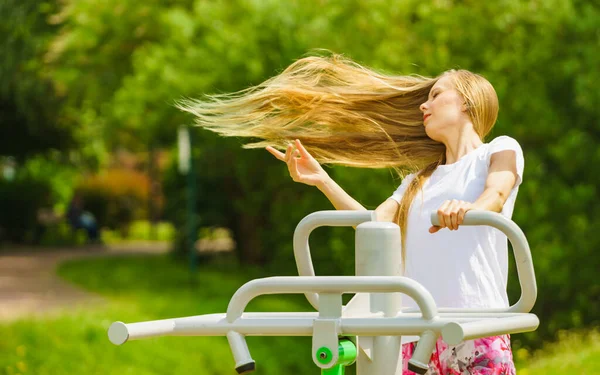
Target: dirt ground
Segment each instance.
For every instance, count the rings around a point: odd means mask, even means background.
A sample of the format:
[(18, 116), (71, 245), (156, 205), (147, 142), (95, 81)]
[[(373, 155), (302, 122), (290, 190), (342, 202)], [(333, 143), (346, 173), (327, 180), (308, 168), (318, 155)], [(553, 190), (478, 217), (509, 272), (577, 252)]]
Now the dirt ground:
[(60, 279), (56, 274), (56, 269), (59, 264), (67, 260), (89, 257), (114, 256), (137, 254), (152, 254), (163, 253), (168, 250), (168, 243), (136, 243), (113, 246), (91, 246), (67, 249), (28, 249), (24, 248), (0, 252), (0, 321), (9, 321), (29, 316), (48, 315), (82, 303), (102, 303), (102, 298)]

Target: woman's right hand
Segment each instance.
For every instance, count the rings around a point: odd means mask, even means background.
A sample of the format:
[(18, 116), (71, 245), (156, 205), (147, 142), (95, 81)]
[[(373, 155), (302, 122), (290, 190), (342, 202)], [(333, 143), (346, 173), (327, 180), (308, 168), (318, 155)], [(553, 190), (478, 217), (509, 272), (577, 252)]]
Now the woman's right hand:
[(294, 181), (318, 187), (325, 183), (329, 176), (321, 166), (308, 152), (304, 147), (299, 140), (295, 139), (295, 145), (289, 144), (285, 154), (270, 146), (266, 147), (267, 150), (278, 159), (285, 162), (287, 165), (290, 175)]

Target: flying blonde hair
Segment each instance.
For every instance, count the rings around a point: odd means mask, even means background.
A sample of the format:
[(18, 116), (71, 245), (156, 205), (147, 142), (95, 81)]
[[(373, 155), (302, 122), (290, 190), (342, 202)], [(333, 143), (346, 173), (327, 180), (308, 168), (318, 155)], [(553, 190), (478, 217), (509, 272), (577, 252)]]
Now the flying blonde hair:
[(367, 168), (393, 168), (402, 176), (415, 173), (402, 199), (395, 220), (401, 229), (403, 265), (405, 258), (405, 240), (408, 214), (412, 201), (424, 182), (439, 165), (445, 163), (445, 145), (429, 138), (425, 132), (420, 105), (427, 101), (431, 87), (444, 75), (450, 75), (457, 91), (464, 97), (467, 111), (482, 141), (495, 124), (498, 110), (498, 101), (494, 89), (485, 78), (465, 70), (448, 71), (435, 78), (419, 76), (392, 76), (369, 69), (338, 54), (327, 56), (310, 56), (297, 60), (278, 75), (254, 87), (228, 94), (208, 95), (202, 100), (183, 100), (177, 103), (177, 107), (196, 116), (197, 125), (225, 136), (250, 137), (262, 140), (247, 144), (244, 148), (261, 148), (268, 146), (285, 149), (291, 140), (299, 139), (310, 153), (321, 163)]

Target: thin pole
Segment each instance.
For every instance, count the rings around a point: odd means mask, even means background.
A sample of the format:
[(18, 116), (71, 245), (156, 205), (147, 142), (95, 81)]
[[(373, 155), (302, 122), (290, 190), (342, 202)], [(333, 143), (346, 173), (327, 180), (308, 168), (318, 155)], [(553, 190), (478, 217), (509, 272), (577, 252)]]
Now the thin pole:
[(193, 285), (195, 282), (195, 275), (197, 271), (197, 253), (195, 248), (195, 244), (197, 236), (196, 210), (196, 174), (193, 157), (193, 143), (194, 145), (192, 128), (188, 127), (187, 129), (189, 142), (189, 167), (187, 175), (187, 196), (188, 200), (187, 205), (187, 215), (188, 219), (187, 236), (187, 245), (189, 253), (190, 279)]

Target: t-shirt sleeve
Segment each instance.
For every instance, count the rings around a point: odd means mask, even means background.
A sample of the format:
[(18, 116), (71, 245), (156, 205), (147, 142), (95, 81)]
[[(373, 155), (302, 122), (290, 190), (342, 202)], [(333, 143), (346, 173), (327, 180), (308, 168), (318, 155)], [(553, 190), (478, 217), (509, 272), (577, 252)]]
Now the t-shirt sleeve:
[(402, 181), (400, 185), (395, 191), (390, 198), (391, 199), (395, 200), (396, 202), (400, 203), (403, 195), (410, 183), (415, 177), (414, 173), (406, 176)]
[(518, 142), (513, 138), (506, 136), (501, 136), (494, 139), (490, 144), (487, 161), (488, 167), (490, 166), (491, 156), (495, 153), (503, 151), (511, 150), (515, 152), (516, 156), (516, 162), (517, 180), (514, 187), (518, 187), (522, 182), (524, 166), (524, 161), (523, 152)]

